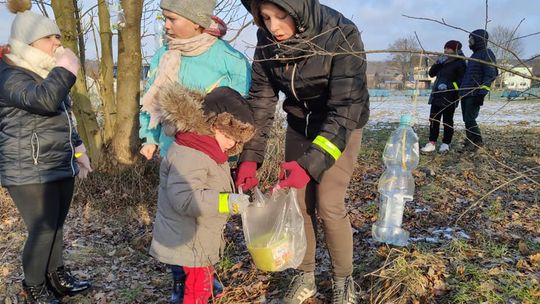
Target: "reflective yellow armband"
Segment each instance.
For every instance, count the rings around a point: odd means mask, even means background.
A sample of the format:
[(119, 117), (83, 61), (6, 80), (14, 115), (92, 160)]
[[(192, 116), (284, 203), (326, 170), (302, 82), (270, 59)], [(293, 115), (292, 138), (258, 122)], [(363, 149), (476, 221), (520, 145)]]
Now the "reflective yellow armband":
[(228, 204), (229, 194), (227, 193), (220, 193), (219, 195), (218, 212), (224, 214), (229, 213), (229, 208)]
[(319, 135), (320, 136), (317, 136), (313, 142), (313, 143), (321, 148), (326, 152), (328, 153), (336, 160), (340, 157), (342, 152), (339, 149), (339, 148), (323, 136)]

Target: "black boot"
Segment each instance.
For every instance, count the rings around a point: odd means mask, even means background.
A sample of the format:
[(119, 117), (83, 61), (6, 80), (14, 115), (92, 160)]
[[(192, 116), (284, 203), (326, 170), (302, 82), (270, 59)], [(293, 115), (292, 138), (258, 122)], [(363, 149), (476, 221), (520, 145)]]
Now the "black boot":
[(87, 281), (82, 281), (73, 276), (69, 270), (63, 266), (54, 271), (47, 274), (47, 282), (51, 290), (59, 297), (67, 296), (71, 296), (82, 293), (88, 290), (92, 285)]
[(33, 286), (29, 286), (23, 281), (22, 285), (27, 297), (26, 301), (30, 304), (59, 304), (61, 303), (48, 288), (45, 284), (37, 285)]

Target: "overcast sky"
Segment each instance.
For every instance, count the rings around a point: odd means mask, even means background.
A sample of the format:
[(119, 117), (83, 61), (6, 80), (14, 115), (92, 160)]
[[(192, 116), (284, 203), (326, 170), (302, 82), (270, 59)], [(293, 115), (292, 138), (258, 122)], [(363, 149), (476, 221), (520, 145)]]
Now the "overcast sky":
[[(440, 20), (443, 19), (449, 24), (463, 28), (469, 31), (484, 27), (485, 19), (485, 0), (456, 0), (452, 1), (444, 0), (321, 0), (321, 2), (341, 12), (347, 17), (357, 24), (361, 31), (366, 50), (375, 50), (384, 49), (396, 39), (417, 33), (425, 49), (435, 51), (441, 51), (445, 42), (452, 39), (461, 41), (465, 45), (464, 50), (466, 55), (470, 55), (470, 50), (466, 47), (468, 34), (464, 32), (428, 21), (414, 20), (401, 16), (406, 15), (418, 17), (426, 17)], [(526, 35), (540, 31), (540, 0), (490, 0), (489, 5), (489, 17), (488, 30), (497, 25), (513, 28), (517, 26), (521, 20), (525, 19), (519, 29), (520, 35)], [(0, 9), (0, 44), (8, 41), (10, 26), (14, 16), (3, 5)], [(540, 34), (523, 39), (524, 51), (523, 57), (527, 58), (540, 53)], [(233, 45), (250, 55), (250, 51), (246, 49), (246, 45), (255, 45), (255, 29), (249, 29), (243, 33)], [(373, 60), (383, 60), (387, 55), (368, 56)], [(151, 54), (154, 49), (149, 41), (146, 51)], [(90, 50), (94, 48), (89, 48), (89, 57), (96, 57)]]

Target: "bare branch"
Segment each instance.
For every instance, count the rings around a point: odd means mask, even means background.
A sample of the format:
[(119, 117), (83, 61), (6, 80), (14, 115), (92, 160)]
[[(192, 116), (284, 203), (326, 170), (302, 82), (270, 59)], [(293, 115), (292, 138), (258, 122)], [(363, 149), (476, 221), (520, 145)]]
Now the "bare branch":
[[(447, 23), (445, 22), (443, 18), (442, 21), (437, 20), (435, 19), (424, 17), (417, 17), (405, 15), (401, 15), (404, 17), (412, 19), (429, 21), (433, 22), (452, 28), (471, 34), (471, 32), (460, 27), (454, 26)], [(506, 50), (514, 56), (516, 60), (518, 60), (521, 65), (525, 67), (527, 67), (526, 65), (517, 54), (510, 50)], [(489, 40), (487, 41), (494, 45), (501, 48), (505, 48), (504, 47), (492, 41)]]

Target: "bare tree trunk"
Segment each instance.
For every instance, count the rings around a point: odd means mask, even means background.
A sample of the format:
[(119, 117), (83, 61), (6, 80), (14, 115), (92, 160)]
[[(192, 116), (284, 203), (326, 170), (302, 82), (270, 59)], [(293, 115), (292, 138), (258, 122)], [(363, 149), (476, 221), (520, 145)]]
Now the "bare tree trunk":
[(76, 23), (78, 36), (79, 52), (79, 57), (81, 61), (81, 66), (82, 72), (85, 76), (86, 74), (86, 68), (84, 63), (86, 62), (86, 58), (85, 51), (86, 50), (85, 43), (84, 33), (82, 27), (80, 13), (78, 4), (78, 0), (73, 0), (73, 3), (75, 19)]
[(100, 36), (101, 50), (100, 71), (99, 76), (101, 85), (100, 85), (104, 116), (104, 141), (108, 142), (112, 139), (114, 132), (116, 113), (116, 104), (114, 88), (114, 83), (113, 70), (114, 66), (112, 44), (112, 34), (110, 20), (110, 14), (106, 0), (99, 0), (98, 5), (99, 24)]
[[(101, 151), (103, 142), (95, 114), (92, 108), (91, 102), (88, 96), (88, 92), (86, 84), (84, 72), (81, 70), (79, 74), (75, 85), (72, 90), (73, 108), (75, 114), (77, 118), (78, 123), (77, 127), (80, 135), (85, 143), (89, 154), (95, 167), (98, 167), (101, 156)], [(62, 40), (64, 46), (73, 50), (76, 54), (79, 53), (78, 42), (79, 35), (76, 31), (77, 27), (77, 21), (75, 17), (75, 12), (76, 8), (73, 1), (59, 0), (52, 0), (51, 2), (55, 16), (56, 21), (63, 35)], [(80, 64), (84, 65), (84, 61)]]
[(133, 164), (136, 160), (136, 150), (139, 146), (139, 142), (137, 134), (140, 91), (140, 79), (142, 59), (141, 50), (141, 20), (142, 16), (143, 0), (122, 0), (121, 3), (125, 17), (125, 25), (119, 29), (117, 84), (117, 114), (116, 125), (113, 140), (113, 150), (116, 158), (120, 164), (129, 165)]

